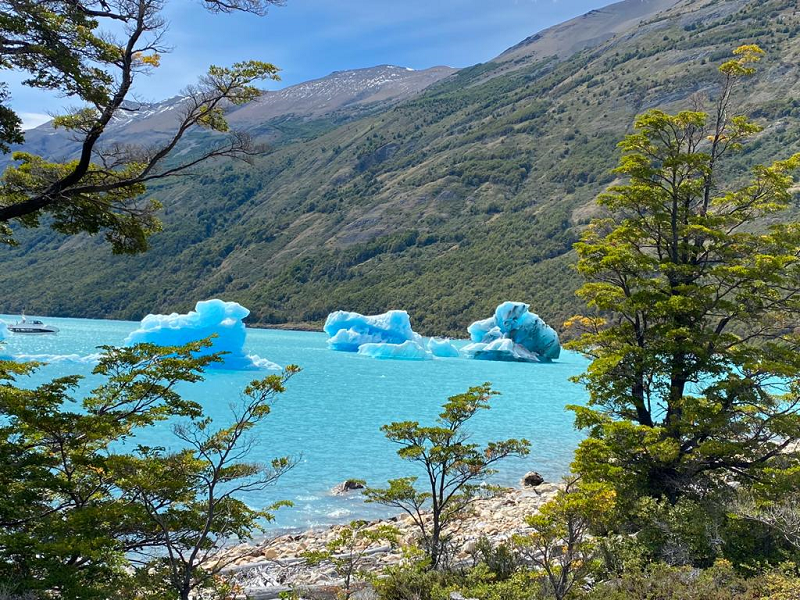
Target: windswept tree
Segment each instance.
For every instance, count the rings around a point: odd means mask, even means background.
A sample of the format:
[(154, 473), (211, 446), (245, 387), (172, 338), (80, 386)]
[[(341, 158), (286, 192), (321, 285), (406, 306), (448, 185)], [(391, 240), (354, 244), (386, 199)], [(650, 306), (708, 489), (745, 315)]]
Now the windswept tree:
[(793, 203), (794, 172), (800, 165), (800, 153), (766, 166), (754, 166), (749, 176), (731, 170), (729, 159), (763, 128), (736, 112), (733, 99), (764, 53), (758, 46), (742, 46), (720, 68), (723, 84), (710, 114), (696, 110), (671, 115), (656, 109), (636, 118), (635, 131), (620, 144), (624, 156), (616, 172), (628, 181), (610, 188), (598, 201), (608, 215), (594, 220), (576, 245), (579, 271), (587, 281), (578, 293), (596, 313), (570, 320), (585, 333), (571, 345), (594, 360), (580, 379), (591, 393), (588, 406), (575, 408), (577, 426), (590, 432), (577, 451), (574, 468), (587, 480), (612, 481), (622, 504), (643, 493), (673, 503), (686, 496), (698, 499), (736, 484), (757, 481), (775, 456), (791, 450), (800, 436), (800, 336), (800, 224), (786, 221), (785, 214)]
[(484, 447), (469, 442), (469, 434), (465, 426), (479, 411), (489, 409), (489, 399), (498, 394), (486, 383), (472, 388), (465, 393), (450, 397), (444, 405), (436, 424), (431, 426), (422, 426), (416, 421), (395, 422), (381, 427), (387, 438), (400, 447), (397, 453), (402, 458), (418, 465), (424, 473), (418, 486), (419, 477), (413, 476), (390, 480), (387, 488), (366, 488), (365, 494), (368, 501), (403, 510), (411, 517), (418, 530), (421, 546), (434, 569), (445, 565), (451, 529), (464, 517), (475, 500), (494, 491), (494, 487), (483, 485), (487, 477), (495, 472), (492, 467), (498, 462), (512, 456), (522, 457), (528, 454), (530, 443), (526, 440), (512, 439), (489, 443)]
[[(230, 131), (223, 114), (229, 106), (246, 103), (260, 95), (253, 82), (266, 78), (278, 79), (276, 66), (262, 61), (241, 61), (229, 67), (212, 66), (199, 82), (185, 90), (173, 133), (165, 142), (150, 146), (103, 144), (103, 134), (114, 120), (136, 111), (138, 103), (132, 101), (136, 79), (159, 67), (162, 55), (168, 51), (167, 24), (162, 15), (167, 0), (0, 0), (0, 67), (28, 74), (27, 85), (50, 90), (78, 100), (84, 105), (54, 118), (53, 126), (71, 131), (78, 147), (77, 159), (59, 164), (29, 153), (14, 153), (17, 164), (8, 168), (0, 181), (0, 235), (4, 241), (13, 244), (12, 223), (27, 227), (38, 226), (43, 216), (54, 230), (69, 234), (103, 232), (116, 253), (134, 253), (146, 250), (148, 236), (159, 229), (158, 201), (141, 199), (149, 182), (190, 172), (193, 167), (209, 159), (224, 157), (246, 160), (261, 152), (245, 133)], [(7, 152), (9, 144), (22, 142), (19, 117), (6, 104), (8, 90), (0, 87), (0, 150)], [(244, 11), (263, 15), (269, 6), (281, 0), (204, 0), (200, 3), (213, 12)], [(172, 153), (186, 134), (197, 127), (218, 133), (208, 146), (177, 160)]]

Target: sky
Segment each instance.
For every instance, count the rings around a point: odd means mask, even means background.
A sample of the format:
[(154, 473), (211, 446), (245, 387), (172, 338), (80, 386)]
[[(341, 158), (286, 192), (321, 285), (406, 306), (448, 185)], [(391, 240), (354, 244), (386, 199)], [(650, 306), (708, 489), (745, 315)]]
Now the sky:
[[(173, 51), (162, 56), (161, 65), (151, 76), (137, 78), (134, 89), (138, 100), (157, 101), (176, 95), (187, 85), (192, 83), (212, 64), (224, 66), (240, 60), (255, 59), (273, 63), (281, 69), (281, 82), (265, 82), (259, 86), (271, 90), (325, 76), (331, 72), (388, 64), (421, 69), (439, 65), (465, 67), (489, 60), (525, 38), (551, 26), (608, 4), (614, 0), (367, 0), (286, 0), (285, 6), (273, 7), (265, 17), (244, 14), (214, 15), (207, 13), (197, 0), (171, 0), (166, 4), (165, 15), (170, 27), (165, 40)], [(77, 105), (76, 100), (21, 86), (23, 76), (5, 71), (0, 75), (9, 85), (12, 96), (10, 105), (22, 116), (26, 129), (40, 124), (64, 107)]]

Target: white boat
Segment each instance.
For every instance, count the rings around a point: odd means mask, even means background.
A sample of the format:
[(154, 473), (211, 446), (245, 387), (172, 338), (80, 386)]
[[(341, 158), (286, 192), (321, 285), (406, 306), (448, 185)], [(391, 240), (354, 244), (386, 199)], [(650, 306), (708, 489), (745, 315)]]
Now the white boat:
[(29, 321), (23, 313), (21, 320), (12, 325), (8, 325), (7, 327), (9, 331), (17, 334), (54, 334), (60, 330), (56, 327), (44, 324), (42, 321), (33, 319)]

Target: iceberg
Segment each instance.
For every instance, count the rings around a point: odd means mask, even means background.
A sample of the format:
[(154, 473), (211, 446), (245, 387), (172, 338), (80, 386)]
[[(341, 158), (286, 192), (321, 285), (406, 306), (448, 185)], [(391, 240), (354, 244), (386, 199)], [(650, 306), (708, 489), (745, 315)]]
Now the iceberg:
[(129, 334), (125, 341), (127, 345), (142, 343), (151, 343), (161, 346), (177, 346), (207, 338), (216, 334), (211, 346), (202, 351), (201, 355), (226, 352), (222, 357), (222, 362), (209, 364), (209, 368), (236, 370), (264, 369), (279, 370), (280, 366), (254, 355), (247, 355), (244, 350), (246, 331), (243, 319), (248, 316), (250, 311), (236, 302), (227, 302), (217, 299), (197, 302), (194, 310), (186, 314), (173, 313), (169, 315), (149, 314), (142, 320), (138, 329)]
[(455, 358), (460, 356), (459, 350), (455, 347), (449, 339), (443, 339), (434, 337), (429, 339), (427, 347), (428, 351), (435, 357), (450, 358)]
[(387, 344), (400, 345), (408, 341), (414, 342), (422, 348), (422, 337), (412, 330), (408, 313), (401, 310), (391, 310), (383, 314), (368, 316), (353, 312), (337, 311), (329, 314), (323, 329), (329, 336), (328, 344), (331, 349), (340, 351), (355, 352), (359, 351), (360, 346), (367, 344)]
[(472, 343), (461, 350), (466, 356), (477, 359), (488, 360), (531, 362), (548, 362), (558, 358), (560, 354), (560, 343), (557, 332), (543, 321), (539, 316), (529, 311), (529, 305), (521, 302), (504, 302), (498, 306), (493, 317), (472, 323), (468, 328)]
[(4, 321), (0, 320), (0, 341), (4, 340), (8, 335), (9, 332), (6, 324)]
[(373, 358), (386, 359), (415, 360), (431, 360), (434, 356), (417, 342), (408, 340), (400, 344), (386, 343), (366, 343), (361, 345), (357, 350), (358, 354), (369, 356)]

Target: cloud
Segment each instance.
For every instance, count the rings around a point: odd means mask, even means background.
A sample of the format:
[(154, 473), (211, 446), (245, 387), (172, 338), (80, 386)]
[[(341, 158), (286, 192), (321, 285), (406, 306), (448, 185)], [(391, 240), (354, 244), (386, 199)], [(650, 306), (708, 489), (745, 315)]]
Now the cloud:
[(49, 115), (40, 113), (24, 112), (19, 112), (18, 115), (22, 120), (22, 130), (29, 130), (39, 126), (51, 120)]

